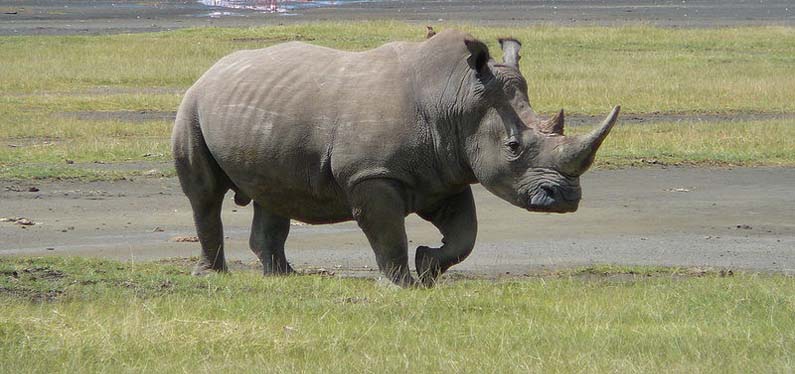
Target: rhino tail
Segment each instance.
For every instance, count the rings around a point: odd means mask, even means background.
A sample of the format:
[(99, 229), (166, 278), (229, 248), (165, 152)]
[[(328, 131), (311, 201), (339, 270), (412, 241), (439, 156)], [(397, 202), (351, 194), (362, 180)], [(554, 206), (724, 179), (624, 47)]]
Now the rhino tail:
[(252, 199), (247, 195), (235, 187), (233, 189), (235, 193), (234, 197), (234, 201), (236, 205), (241, 206), (246, 206), (250, 203)]

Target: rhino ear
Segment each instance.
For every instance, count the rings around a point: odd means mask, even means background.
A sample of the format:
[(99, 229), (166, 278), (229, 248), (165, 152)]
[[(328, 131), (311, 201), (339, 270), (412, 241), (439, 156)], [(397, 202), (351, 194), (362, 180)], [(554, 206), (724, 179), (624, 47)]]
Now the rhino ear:
[(498, 39), (499, 44), (503, 51), (503, 64), (514, 67), (518, 69), (519, 67), (519, 61), (521, 58), (520, 54), (521, 42), (511, 37), (503, 37)]
[(465, 39), (464, 41), (470, 54), (467, 60), (469, 66), (480, 74), (485, 73), (488, 69), (488, 62), (490, 58), (489, 52), (487, 46), (479, 40), (471, 39)]

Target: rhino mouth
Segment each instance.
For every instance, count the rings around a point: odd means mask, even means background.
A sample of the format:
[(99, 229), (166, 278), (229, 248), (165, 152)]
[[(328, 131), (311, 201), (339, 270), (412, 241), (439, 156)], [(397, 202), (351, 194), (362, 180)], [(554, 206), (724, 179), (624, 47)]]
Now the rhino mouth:
[(560, 213), (566, 213), (575, 212), (578, 207), (580, 199), (580, 192), (577, 190), (571, 190), (549, 185), (542, 185), (533, 193), (528, 197), (526, 205), (527, 210), (533, 212)]

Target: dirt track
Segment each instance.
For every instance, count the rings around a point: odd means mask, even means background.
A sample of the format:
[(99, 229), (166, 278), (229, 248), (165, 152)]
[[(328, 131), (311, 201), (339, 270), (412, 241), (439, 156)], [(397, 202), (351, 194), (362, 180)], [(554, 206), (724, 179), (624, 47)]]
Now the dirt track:
[[(556, 267), (605, 263), (622, 264), (705, 266), (795, 273), (795, 169), (773, 168), (700, 169), (692, 168), (648, 168), (589, 172), (583, 177), (584, 199), (577, 213), (566, 215), (531, 214), (505, 203), (478, 186), (476, 196), (480, 226), (478, 243), (473, 255), (454, 269), (473, 273), (494, 274), (518, 274)], [(94, 183), (52, 182), (36, 185), (40, 192), (27, 192), (28, 183), (19, 185), (2, 184), (0, 216), (23, 216), (37, 223), (26, 228), (11, 222), (0, 223), (0, 255), (87, 255), (135, 261), (199, 255), (198, 243), (174, 243), (173, 237), (194, 235), (189, 207), (174, 178)], [(303, 269), (321, 267), (340, 272), (369, 271), (376, 265), (364, 236), (353, 223), (318, 226), (292, 226), (287, 252), (291, 262)], [(255, 259), (246, 246), (252, 209), (236, 207), (229, 199), (224, 212), (229, 258), (251, 262)], [(439, 236), (433, 226), (411, 215), (407, 224), (412, 251), (417, 245), (438, 245)]]

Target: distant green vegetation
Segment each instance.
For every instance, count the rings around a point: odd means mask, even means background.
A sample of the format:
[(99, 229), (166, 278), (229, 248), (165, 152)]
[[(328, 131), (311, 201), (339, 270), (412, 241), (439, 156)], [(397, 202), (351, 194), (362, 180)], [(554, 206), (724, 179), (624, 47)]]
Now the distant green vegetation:
[[(732, 165), (757, 166), (763, 165), (774, 166), (795, 166), (795, 120), (768, 120), (763, 121), (709, 123), (689, 122), (618, 126), (611, 133), (597, 155), (597, 166), (605, 167), (618, 166), (639, 166), (651, 164), (673, 164), (727, 166)], [(573, 134), (585, 132), (588, 128), (574, 128)]]
[[(668, 29), (648, 27), (568, 27), (488, 28), (461, 25), (464, 29), (487, 42), (495, 56), (502, 56), (495, 38), (511, 34), (522, 41), (522, 69), (530, 84), (531, 100), (542, 111), (550, 111), (563, 107), (578, 113), (600, 113), (620, 102), (627, 111), (637, 113), (651, 112), (795, 111), (792, 95), (795, 79), (792, 70), (795, 66), (795, 28), (776, 27), (701, 29)], [(102, 36), (29, 36), (0, 38), (4, 76), (0, 88), (3, 93), (85, 92), (98, 87), (150, 88), (155, 87), (186, 88), (217, 59), (237, 49), (258, 48), (286, 41), (298, 40), (341, 49), (362, 50), (395, 40), (423, 40), (423, 27), (393, 22), (369, 23), (321, 23), (241, 29), (202, 28), (160, 33)], [(100, 110), (138, 109), (125, 102), (112, 107), (104, 106)]]
[[(64, 160), (113, 162), (168, 159), (169, 122), (158, 120), (129, 121), (83, 118), (76, 114), (88, 112), (175, 112), (183, 91), (220, 57), (234, 50), (256, 48), (293, 40), (351, 50), (362, 50), (395, 40), (423, 40), (423, 27), (395, 22), (303, 24), (240, 29), (214, 28), (190, 29), (158, 33), (98, 36), (34, 36), (0, 37), (0, 150), (0, 178), (22, 178), (48, 170), (66, 170), (66, 175), (55, 172), (52, 176), (74, 176), (85, 172), (63, 167)], [(496, 58), (502, 56), (495, 38), (511, 34), (523, 42), (521, 67), (529, 82), (531, 102), (539, 113), (549, 113), (565, 107), (568, 114), (605, 114), (612, 105), (621, 104), (625, 113), (744, 113), (748, 112), (795, 113), (793, 90), (795, 86), (795, 27), (760, 27), (705, 29), (667, 29), (642, 26), (620, 27), (577, 27), (539, 26), (524, 28), (495, 28), (458, 26), (487, 42)], [(626, 129), (627, 142), (613, 136), (599, 160), (627, 166), (642, 158), (708, 164), (794, 165), (795, 159), (791, 146), (792, 119), (751, 123), (726, 123), (702, 126), (662, 124), (653, 129)], [(673, 141), (646, 138), (677, 132), (689, 135), (686, 147)], [(715, 133), (733, 134), (738, 131), (744, 136), (726, 135), (732, 140), (714, 145)], [(781, 130), (780, 136), (758, 132), (753, 127)], [(30, 167), (34, 172), (19, 173)]]
[(432, 290), (399, 290), (368, 280), (312, 276), (266, 277), (250, 272), (237, 272), (227, 276), (191, 277), (184, 267), (150, 263), (142, 264), (73, 258), (15, 259), (0, 257), (0, 358), (5, 372), (338, 372), (498, 372), (696, 372), (713, 373), (788, 372), (795, 370), (795, 278), (780, 275), (724, 274), (681, 269), (610, 267), (576, 270), (536, 277), (497, 281), (473, 280), (445, 282)]

